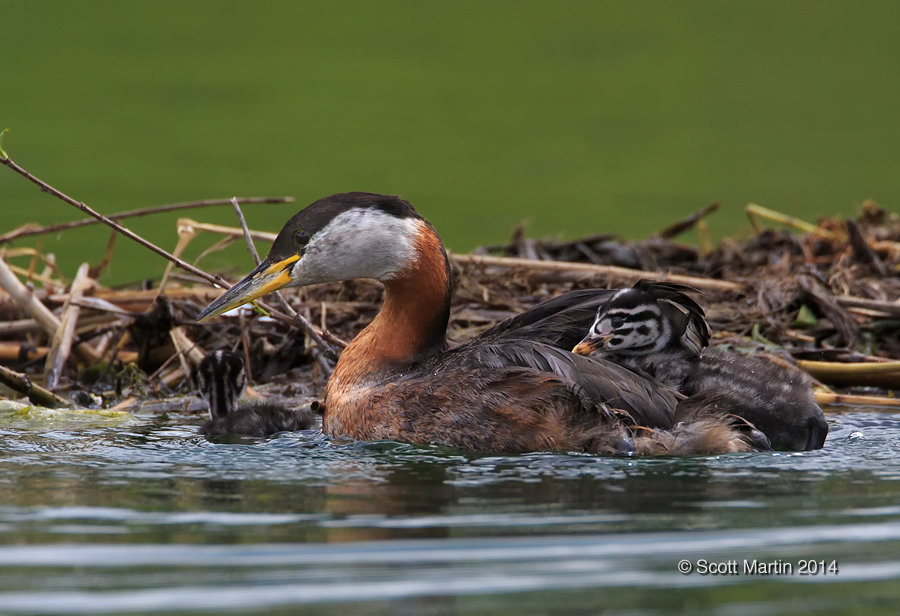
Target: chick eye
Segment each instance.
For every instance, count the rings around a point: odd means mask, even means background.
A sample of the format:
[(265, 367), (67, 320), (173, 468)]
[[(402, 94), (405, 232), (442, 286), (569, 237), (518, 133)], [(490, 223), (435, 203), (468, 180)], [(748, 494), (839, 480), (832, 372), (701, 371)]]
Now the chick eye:
[(614, 317), (610, 320), (611, 324), (614, 329), (618, 329), (625, 325), (625, 319), (622, 317)]
[(294, 241), (297, 246), (301, 247), (305, 247), (309, 242), (311, 238), (310, 234), (305, 231), (301, 230), (294, 233)]

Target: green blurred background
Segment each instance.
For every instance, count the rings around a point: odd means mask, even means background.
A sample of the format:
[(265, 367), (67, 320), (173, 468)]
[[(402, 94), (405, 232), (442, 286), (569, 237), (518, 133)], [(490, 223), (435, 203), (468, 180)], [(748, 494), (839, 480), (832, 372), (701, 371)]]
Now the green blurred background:
[[(0, 1), (0, 128), (10, 128), (4, 148), (20, 164), (63, 191), (105, 213), (172, 202), (232, 196), (293, 195), (297, 204), (245, 208), (250, 227), (275, 231), (298, 207), (333, 192), (360, 190), (402, 194), (433, 222), (451, 249), (458, 251), (506, 240), (515, 224), (527, 219), (532, 237), (569, 237), (606, 231), (639, 238), (716, 200), (725, 208), (709, 220), (715, 235), (732, 234), (747, 226), (741, 208), (750, 201), (806, 218), (852, 213), (869, 197), (894, 210), (900, 200), (900, 4), (887, 2), (522, 2), (453, 1), (449, 2), (29, 2)], [(0, 233), (30, 221), (45, 223), (77, 219), (83, 215), (5, 169), (0, 169)], [(99, 262), (109, 234), (96, 228), (48, 238), (43, 250), (55, 251), (70, 276), (81, 261)], [(159, 275), (165, 263), (122, 238), (105, 283)], [(127, 226), (169, 249), (174, 248), (176, 214), (131, 220)], [(247, 253), (236, 248), (203, 262), (205, 267), (252, 267)], [(206, 221), (234, 225), (233, 212), (226, 206), (181, 214)], [(212, 243), (212, 237), (197, 241), (195, 252)]]

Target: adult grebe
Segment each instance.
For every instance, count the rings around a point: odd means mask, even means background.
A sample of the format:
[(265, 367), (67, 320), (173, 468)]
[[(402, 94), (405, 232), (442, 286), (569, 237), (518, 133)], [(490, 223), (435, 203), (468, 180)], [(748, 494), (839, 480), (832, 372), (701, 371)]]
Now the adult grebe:
[(407, 201), (395, 196), (358, 192), (333, 195), (314, 202), (286, 222), (266, 258), (255, 270), (204, 309), (197, 319), (208, 319), (279, 288), (371, 277), (385, 284), (385, 303), (375, 319), (344, 349), (325, 390), (323, 428), (326, 434), (364, 440), (388, 439), (445, 445), (473, 451), (510, 453), (553, 450), (573, 450), (609, 454), (637, 455), (711, 453), (753, 449), (745, 437), (722, 419), (705, 419), (675, 427), (674, 410), (681, 396), (672, 389), (606, 360), (577, 356), (568, 350), (582, 338), (599, 306), (613, 294), (605, 290), (579, 291), (563, 295), (503, 322), (465, 344), (449, 350), (445, 337), (450, 311), (451, 285), (449, 261), (436, 231)]

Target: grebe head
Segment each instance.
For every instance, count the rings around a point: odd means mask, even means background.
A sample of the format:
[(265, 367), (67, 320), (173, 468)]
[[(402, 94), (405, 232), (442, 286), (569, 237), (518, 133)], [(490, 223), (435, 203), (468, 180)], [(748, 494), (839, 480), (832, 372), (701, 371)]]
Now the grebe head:
[(666, 350), (683, 349), (698, 357), (708, 344), (711, 334), (702, 308), (683, 291), (697, 291), (690, 287), (673, 283), (659, 283), (641, 279), (633, 288), (620, 290), (605, 304), (599, 308), (594, 322), (587, 336), (572, 351), (577, 354), (586, 355), (594, 351), (603, 350), (610, 353), (637, 356), (654, 354)]
[(237, 409), (237, 402), (246, 390), (247, 384), (247, 377), (243, 362), (240, 357), (233, 353), (220, 350), (209, 354), (200, 362), (196, 374), (201, 395), (208, 404), (211, 419), (227, 415)]
[(391, 280), (397, 273), (410, 267), (417, 257), (416, 242), (421, 234), (433, 230), (408, 202), (398, 197), (362, 192), (352, 192), (332, 195), (312, 203), (289, 220), (278, 235), (266, 259), (254, 270), (211, 304), (199, 315), (198, 320), (210, 318), (283, 287), (300, 286), (361, 278), (373, 278), (383, 282)]

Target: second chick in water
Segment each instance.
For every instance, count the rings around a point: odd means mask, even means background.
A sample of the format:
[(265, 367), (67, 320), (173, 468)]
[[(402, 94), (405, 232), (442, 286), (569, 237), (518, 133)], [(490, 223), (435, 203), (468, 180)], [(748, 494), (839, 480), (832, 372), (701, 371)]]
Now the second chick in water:
[(311, 412), (289, 410), (282, 406), (266, 402), (259, 402), (238, 406), (237, 402), (247, 389), (247, 376), (242, 359), (237, 355), (228, 351), (217, 351), (207, 355), (201, 362), (196, 373), (201, 394), (209, 406), (210, 419), (200, 428), (200, 433), (206, 435), (240, 435), (265, 436), (279, 432), (305, 430), (315, 426), (317, 420)]

